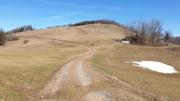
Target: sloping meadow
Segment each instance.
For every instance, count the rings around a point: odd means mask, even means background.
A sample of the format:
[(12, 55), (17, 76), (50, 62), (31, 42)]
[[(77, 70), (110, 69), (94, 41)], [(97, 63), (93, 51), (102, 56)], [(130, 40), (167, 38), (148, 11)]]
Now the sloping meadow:
[(0, 50), (0, 100), (3, 99), (9, 101), (26, 101), (31, 99), (32, 100), (37, 97), (39, 90), (43, 88), (44, 84), (45, 84), (49, 81), (56, 71), (58, 71), (63, 64), (70, 60), (75, 56), (79, 55), (80, 53), (84, 51), (81, 47), (77, 47), (55, 46), (49, 46), (45, 47), (1, 47)]
[[(138, 46), (132, 45), (122, 45), (118, 44), (120, 45), (115, 45), (110, 48), (106, 48), (106, 47), (99, 48), (99, 51), (93, 59), (92, 62), (92, 66), (100, 72), (110, 75), (128, 83), (132, 85), (136, 88), (139, 88), (146, 92), (154, 94), (160, 98), (163, 97), (170, 99), (173, 99), (180, 100), (180, 95), (179, 97), (180, 91), (180, 80), (180, 75), (179, 73), (171, 74), (157, 73), (159, 72), (152, 71), (148, 69), (139, 68), (132, 66), (133, 65), (125, 62), (142, 61), (158, 61), (169, 65), (174, 67), (177, 71), (180, 71), (180, 61), (179, 63), (180, 57), (180, 48), (179, 46), (161, 47)], [(115, 92), (117, 90), (115, 90), (111, 92)]]

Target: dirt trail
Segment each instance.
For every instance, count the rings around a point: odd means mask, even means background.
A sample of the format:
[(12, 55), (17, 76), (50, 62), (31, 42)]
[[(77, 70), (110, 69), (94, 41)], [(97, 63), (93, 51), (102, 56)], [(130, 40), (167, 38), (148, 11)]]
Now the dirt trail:
[[(146, 96), (151, 99), (157, 99), (155, 95), (148, 93), (137, 88), (117, 78), (118, 77), (108, 75), (104, 73), (99, 74), (99, 73), (90, 70), (85, 68), (86, 66), (85, 64), (87, 60), (95, 54), (96, 50), (93, 48), (88, 48), (88, 51), (67, 63), (60, 69), (44, 88), (39, 94), (40, 98), (40, 101), (115, 101), (120, 99), (122, 99), (122, 101), (129, 101), (129, 99), (133, 99), (139, 101), (144, 101)], [(96, 83), (95, 80), (112, 80), (118, 84), (119, 85), (116, 91), (117, 94), (113, 94), (113, 98), (110, 93), (102, 89), (98, 89), (97, 91), (92, 90), (90, 85)], [(63, 91), (64, 87), (65, 89), (66, 87), (67, 91), (66, 93), (70, 93), (68, 97), (71, 100), (58, 99), (60, 98), (56, 99), (59, 91)], [(77, 97), (78, 96), (71, 96), (75, 94), (76, 93), (82, 93), (84, 94)], [(71, 86), (73, 86), (75, 90), (71, 92)], [(98, 78), (94, 79), (94, 76)], [(116, 100), (114, 98), (114, 96), (116, 96)], [(83, 90), (81, 89), (79, 88), (83, 88)], [(63, 98), (63, 97), (59, 97), (61, 98)]]
[(86, 60), (90, 57), (94, 55), (95, 51), (95, 49), (91, 49), (89, 48), (87, 53), (83, 54), (77, 58), (76, 58), (69, 62), (64, 65), (60, 71), (58, 71), (54, 77), (45, 87), (40, 93), (42, 96), (50, 95), (52, 96), (54, 95), (59, 91), (62, 86), (68, 82), (75, 81), (79, 82), (79, 85), (83, 86), (87, 86), (91, 83), (91, 79), (90, 77), (83, 69), (84, 64)]
[[(115, 81), (119, 81), (120, 83), (120, 85), (124, 85), (125, 87), (124, 89), (119, 89), (120, 92), (117, 93), (123, 94), (119, 96), (122, 96), (125, 100), (127, 96), (132, 98), (135, 99), (140, 99), (142, 98), (137, 98), (134, 94), (130, 94), (125, 90), (129, 90), (125, 88), (132, 88), (131, 86), (127, 84), (122, 81), (117, 79), (116, 77), (112, 77), (105, 74), (102, 74), (102, 75), (96, 72), (92, 71), (86, 71), (86, 70), (90, 70), (85, 68), (86, 66), (86, 61), (95, 54), (96, 50), (93, 48), (88, 48), (88, 51), (85, 53), (77, 57), (65, 64), (55, 75), (44, 88), (39, 94), (40, 94), (40, 101), (68, 101), (66, 100), (57, 98), (57, 96), (59, 93), (60, 92), (64, 92), (64, 90), (70, 90), (66, 92), (70, 95), (67, 97), (73, 100), (67, 100), (70, 101), (116, 101), (112, 95), (108, 92), (102, 89), (93, 91), (94, 90), (89, 89), (90, 86), (97, 82), (96, 80), (102, 80), (111, 79)], [(78, 93), (82, 93), (83, 92), (79, 92), (79, 87), (82, 88), (83, 88), (84, 94), (76, 98), (76, 94), (74, 97), (74, 94)], [(89, 73), (91, 72), (91, 76)], [(76, 90), (71, 90), (74, 89)]]
[(60, 90), (62, 86), (67, 86), (65, 85), (72, 82), (77, 84), (75, 85), (79, 85), (85, 87), (91, 84), (92, 80), (91, 82), (91, 76), (83, 69), (86, 61), (88, 59), (92, 56), (94, 55), (96, 50), (92, 48), (89, 48), (87, 53), (86, 51), (86, 53), (81, 55), (78, 57), (67, 63), (62, 67), (60, 71), (58, 71), (54, 77), (52, 79), (45, 87), (40, 93), (41, 98), (45, 98), (43, 97), (48, 96), (52, 97)]
[(84, 100), (87, 101), (114, 101), (114, 100), (110, 94), (105, 91), (98, 91), (94, 92), (90, 92), (89, 94), (87, 94)]
[[(58, 100), (50, 99), (46, 99), (46, 97), (50, 98), (54, 98), (56, 95), (58, 91), (60, 91), (61, 88), (66, 87), (70, 84), (77, 85), (78, 85), (85, 88), (85, 89), (89, 88), (86, 86), (88, 86), (92, 83), (92, 79), (90, 75), (86, 72), (84, 68), (85, 66), (86, 61), (95, 54), (96, 50), (93, 48), (88, 48), (88, 51), (85, 53), (72, 60), (64, 65), (56, 74), (52, 79), (44, 88), (40, 93), (41, 100), (39, 101), (65, 101), (63, 100)], [(83, 98), (82, 97), (83, 101), (113, 101), (108, 93), (104, 91), (95, 91), (93, 92), (87, 92), (87, 93)]]

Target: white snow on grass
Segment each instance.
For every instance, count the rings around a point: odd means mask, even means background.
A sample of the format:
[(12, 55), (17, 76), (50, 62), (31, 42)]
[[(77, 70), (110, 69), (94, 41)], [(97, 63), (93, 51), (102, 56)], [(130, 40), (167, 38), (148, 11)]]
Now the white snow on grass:
[(133, 66), (139, 67), (151, 70), (157, 72), (161, 73), (168, 74), (178, 73), (178, 71), (176, 71), (176, 69), (172, 66), (159, 62), (155, 61), (142, 61), (138, 62), (132, 62), (133, 64)]

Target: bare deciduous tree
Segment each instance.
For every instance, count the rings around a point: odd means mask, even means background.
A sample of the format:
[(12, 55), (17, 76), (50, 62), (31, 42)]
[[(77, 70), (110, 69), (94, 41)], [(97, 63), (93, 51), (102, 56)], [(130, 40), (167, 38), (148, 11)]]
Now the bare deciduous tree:
[(162, 28), (163, 30), (162, 25), (162, 23), (160, 21), (156, 20), (152, 20), (149, 24), (149, 28), (150, 38), (153, 45), (159, 41), (162, 33)]
[(133, 39), (135, 38), (137, 42), (135, 43), (142, 44), (146, 44), (146, 41), (148, 41), (153, 45), (159, 42), (159, 40), (160, 40), (163, 33), (162, 32), (163, 29), (162, 24), (160, 21), (156, 20), (153, 20), (149, 22), (141, 21), (135, 21), (131, 23), (128, 27), (132, 32), (136, 33), (136, 34)]
[(169, 42), (172, 37), (172, 33), (169, 31), (165, 31), (164, 34), (164, 38), (165, 42), (169, 43)]

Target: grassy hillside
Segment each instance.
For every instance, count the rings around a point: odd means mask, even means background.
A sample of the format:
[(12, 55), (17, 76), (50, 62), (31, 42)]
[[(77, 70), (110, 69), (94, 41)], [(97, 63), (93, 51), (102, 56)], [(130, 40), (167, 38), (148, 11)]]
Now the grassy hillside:
[(8, 42), (6, 46), (0, 47), (0, 100), (4, 99), (8, 101), (25, 101), (29, 99), (32, 100), (34, 99), (39, 91), (55, 73), (59, 70), (61, 66), (74, 57), (82, 53), (86, 50), (86, 46), (90, 46), (93, 42), (95, 45), (108, 44), (112, 44), (113, 40), (122, 38), (126, 30), (120, 27), (114, 25), (102, 24), (94, 24), (92, 25), (88, 25), (76, 27), (59, 28), (55, 28), (42, 30), (29, 31), (15, 34), (19, 40), (15, 41)]
[(4, 47), (0, 49), (0, 57), (1, 55), (0, 62), (0, 97), (1, 97), (9, 101), (25, 101), (26, 99), (30, 99), (38, 93), (37, 91), (41, 89), (42, 89), (43, 85), (47, 82), (60, 67), (66, 62), (82, 52), (83, 52), (83, 49), (79, 47), (53, 46), (49, 46), (45, 47), (12, 47), (14, 48), (8, 47)]
[[(91, 24), (87, 25), (74, 27), (53, 28), (49, 29), (32, 31), (21, 33), (19, 33), (16, 35), (22, 39), (15, 43), (14, 42), (12, 43), (16, 45), (22, 45), (23, 43), (22, 41), (26, 39), (30, 40), (29, 44), (26, 45), (47, 45), (47, 43), (53, 44), (52, 41), (55, 43), (56, 42), (62, 42), (78, 44), (85, 45), (89, 45), (93, 43), (98, 44), (96, 45), (107, 44), (113, 44), (111, 43), (115, 40), (118, 40), (125, 37), (126, 32), (128, 35), (129, 31), (128, 30), (118, 26), (110, 24)], [(47, 41), (44, 41), (45, 40)]]
[[(180, 74), (162, 74), (143, 69), (135, 67), (134, 67), (130, 64), (124, 63), (126, 62), (139, 61), (145, 60), (144, 61), (152, 60), (153, 61), (158, 61), (174, 66), (179, 72), (180, 70), (180, 61), (179, 63), (180, 57), (180, 47), (173, 46), (171, 47), (161, 47), (157, 48), (153, 47), (138, 46), (134, 46), (128, 45), (129, 46), (118, 44), (120, 45), (115, 45), (110, 48), (105, 47), (99, 48), (99, 51), (93, 59), (92, 62), (92, 67), (101, 72), (109, 75), (117, 77), (117, 78), (126, 82), (134, 86), (135, 88), (139, 88), (150, 94), (149, 95), (145, 97), (147, 98), (150, 96), (154, 96), (155, 99), (164, 99), (163, 101), (166, 99), (174, 99), (178, 101), (180, 98), (179, 94), (180, 94), (180, 83)], [(111, 88), (112, 92), (119, 92), (116, 90)], [(117, 96), (122, 95), (120, 91), (119, 95), (115, 95)], [(118, 87), (118, 85), (115, 86)]]
[[(129, 101), (129, 99), (134, 99), (140, 101), (146, 101), (144, 100), (153, 101), (159, 99), (175, 99), (180, 100), (179, 93), (180, 95), (180, 90), (176, 88), (180, 88), (180, 74), (167, 75), (161, 74), (138, 68), (130, 66), (132, 65), (124, 63), (127, 62), (142, 60), (153, 60), (163, 62), (173, 66), (180, 72), (180, 46), (156, 47), (124, 45), (120, 44), (118, 40), (122, 39), (130, 32), (122, 27), (111, 24), (91, 24), (87, 25), (72, 27), (54, 28), (17, 33), (18, 40), (9, 42), (4, 46), (0, 47), (0, 100), (4, 99), (8, 101), (35, 101), (37, 97), (38, 93), (44, 86), (64, 64), (87, 50), (87, 49), (92, 43), (97, 50), (96, 55), (92, 59), (89, 66), (92, 71), (96, 71), (97, 75), (101, 74), (100, 78), (104, 79), (97, 80), (90, 86), (88, 90), (99, 90), (103, 89), (111, 93), (115, 98), (117, 100)], [(77, 88), (76, 85), (74, 89), (63, 88), (66, 90), (58, 96), (63, 98), (72, 99), (71, 96), (82, 95), (87, 91), (82, 88), (78, 90), (83, 92), (77, 94)], [(121, 82), (117, 82), (118, 78)], [(131, 85), (133, 87), (130, 87), (127, 85)], [(125, 88), (124, 83), (127, 87)]]

